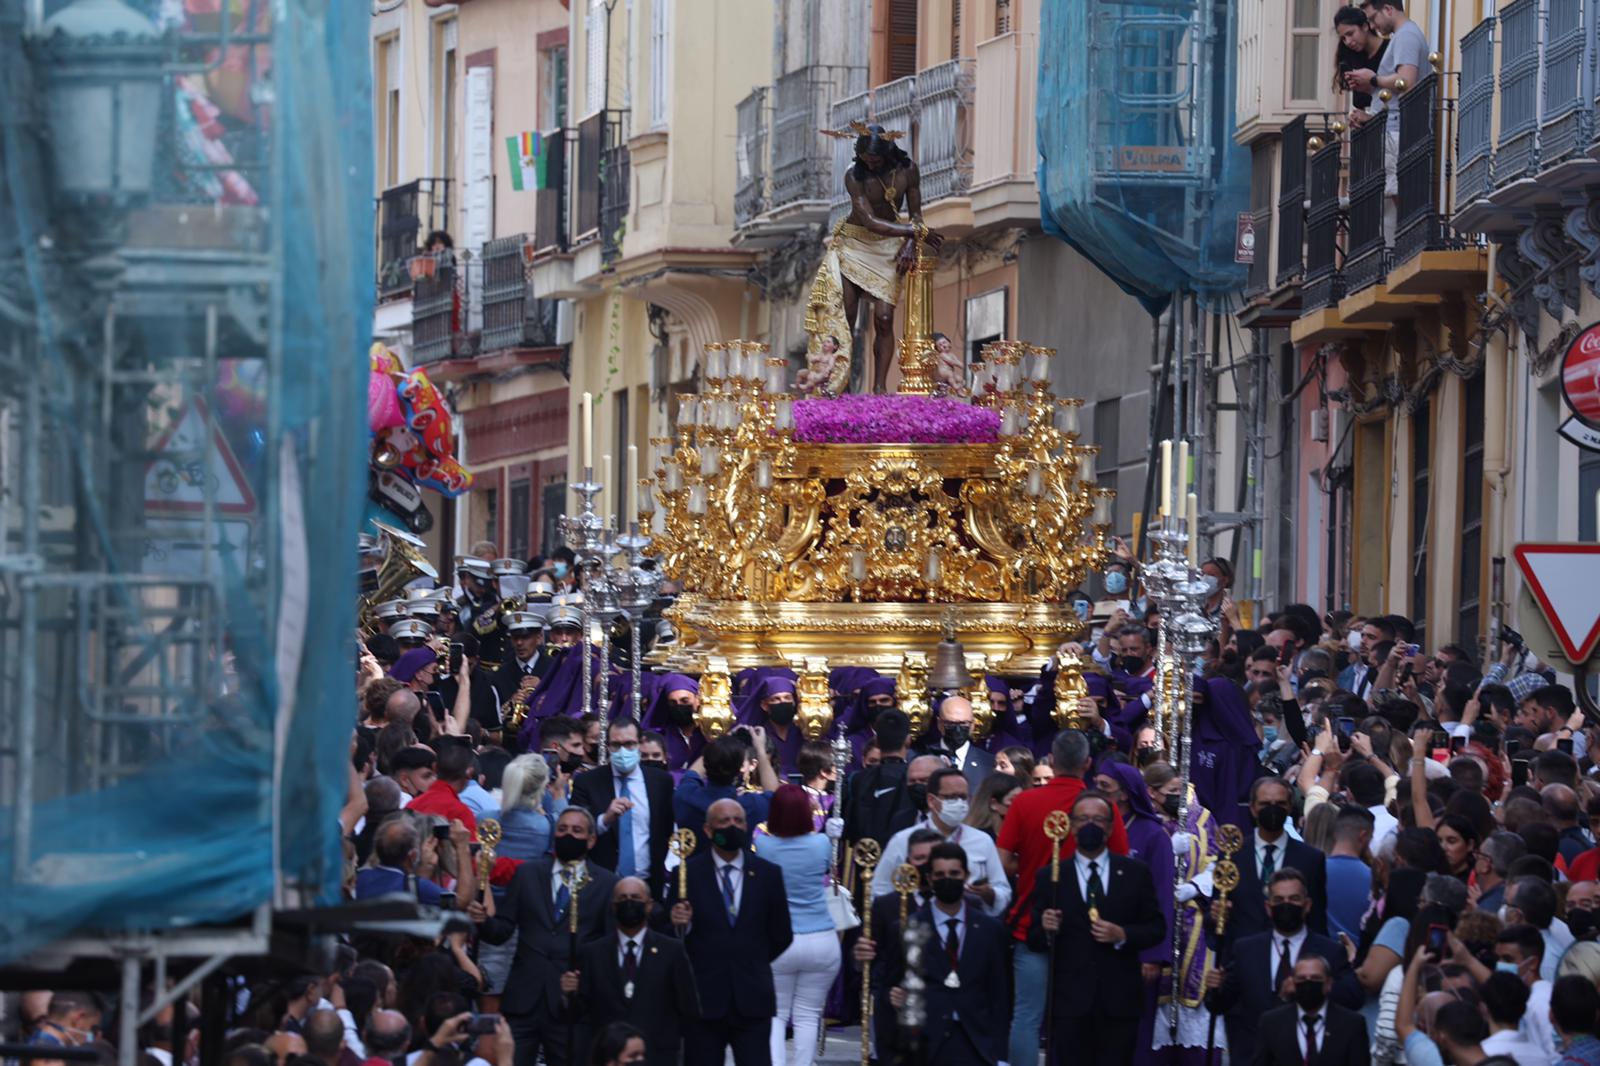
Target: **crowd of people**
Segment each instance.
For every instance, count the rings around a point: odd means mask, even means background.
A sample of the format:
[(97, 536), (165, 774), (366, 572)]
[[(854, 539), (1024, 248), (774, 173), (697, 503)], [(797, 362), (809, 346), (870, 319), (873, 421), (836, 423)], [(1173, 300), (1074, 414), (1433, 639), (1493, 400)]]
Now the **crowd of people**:
[[(1137, 597), (1127, 560), (1111, 563), (1081, 642), (1062, 646), (1084, 664), (1085, 699), (1058, 707), (1059, 655), (1035, 677), (978, 677), (967, 691), (899, 693), (895, 677), (843, 664), (831, 672), (834, 720), (826, 738), (808, 741), (797, 718), (795, 674), (772, 667), (737, 676), (733, 728), (705, 737), (696, 678), (648, 670), (635, 708), (625, 639), (609, 663), (595, 653), (586, 707), (578, 611), (555, 579), (508, 606), (496, 595), (494, 563), (463, 558), (455, 589), (412, 597), (424, 607), (365, 636), (342, 827), (351, 902), (413, 901), (440, 920), (438, 936), (349, 934), (325, 969), (284, 980), (238, 981), (222, 1066), (535, 1065), (811, 1066), (830, 1028), (864, 1025), (878, 1064), (1119, 1063), (1512, 1063), (1600, 1066), (1600, 786), (1591, 757), (1600, 733), (1553, 671), (1507, 630), (1485, 669), (1478, 652), (1450, 642), (1428, 646), (1411, 620), (1288, 606), (1247, 627), (1228, 594), (1232, 567), (1210, 559), (1218, 637), (1194, 679), (1189, 766), (1173, 765), (1153, 712), (1159, 609)], [(21, 997), (18, 1039), (51, 1048), (98, 1041), (107, 1004), (67, 989)], [(140, 1030), (143, 1060), (164, 1066), (201, 1061), (193, 1041), (174, 1047), (173, 1014), (197, 1009), (181, 997)]]

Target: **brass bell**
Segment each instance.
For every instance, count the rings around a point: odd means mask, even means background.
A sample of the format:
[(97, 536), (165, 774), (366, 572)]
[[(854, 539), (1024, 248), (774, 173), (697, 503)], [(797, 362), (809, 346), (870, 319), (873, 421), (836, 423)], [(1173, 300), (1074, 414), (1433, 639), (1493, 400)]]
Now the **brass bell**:
[(943, 640), (936, 646), (933, 666), (929, 672), (928, 685), (931, 690), (946, 692), (965, 689), (971, 686), (973, 681), (965, 663), (964, 646), (954, 638), (953, 634), (947, 631)]

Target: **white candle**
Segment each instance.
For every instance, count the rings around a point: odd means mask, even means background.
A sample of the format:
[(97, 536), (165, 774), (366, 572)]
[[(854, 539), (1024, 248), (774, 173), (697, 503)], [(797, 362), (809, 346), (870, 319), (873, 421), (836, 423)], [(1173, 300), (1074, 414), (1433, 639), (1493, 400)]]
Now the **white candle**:
[(773, 475), (771, 462), (769, 458), (763, 456), (756, 462), (755, 481), (757, 489), (764, 491), (771, 489), (773, 481)]
[(1161, 515), (1169, 514), (1171, 510), (1173, 485), (1171, 461), (1172, 457), (1171, 440), (1163, 440), (1160, 445), (1161, 459), (1161, 492), (1159, 506)]
[(603, 520), (609, 516), (609, 503), (614, 491), (603, 483), (612, 480), (612, 455), (603, 453), (599, 476), (602, 482), (602, 487), (599, 494), (597, 509)]
[(1095, 498), (1093, 524), (1107, 527), (1111, 522), (1111, 503), (1112, 497), (1104, 493), (1097, 493)]
[(925, 567), (925, 583), (932, 588), (940, 583), (942, 572), (942, 558), (941, 549), (936, 546), (929, 549)]
[(582, 398), (581, 452), (582, 456), (582, 466), (586, 470), (592, 466), (592, 436), (593, 432), (592, 393), (584, 392)]
[(714, 476), (720, 471), (720, 448), (714, 444), (707, 444), (701, 448), (701, 475), (708, 477)]
[[(654, 515), (656, 508), (655, 487), (653, 483), (645, 486), (639, 496), (638, 501), (639, 513), (643, 515)], [(650, 524), (647, 520), (643, 525), (648, 528)]]
[(1198, 504), (1198, 496), (1194, 493), (1188, 493), (1186, 498), (1188, 530), (1187, 556), (1190, 567), (1197, 566), (1199, 539)]
[(863, 549), (855, 549), (851, 551), (850, 565), (851, 581), (858, 583), (865, 582), (867, 575), (867, 552)]
[(627, 521), (633, 521), (638, 511), (637, 485), (638, 481), (638, 449), (636, 445), (628, 445), (627, 480), (625, 487), (625, 510), (624, 515)]

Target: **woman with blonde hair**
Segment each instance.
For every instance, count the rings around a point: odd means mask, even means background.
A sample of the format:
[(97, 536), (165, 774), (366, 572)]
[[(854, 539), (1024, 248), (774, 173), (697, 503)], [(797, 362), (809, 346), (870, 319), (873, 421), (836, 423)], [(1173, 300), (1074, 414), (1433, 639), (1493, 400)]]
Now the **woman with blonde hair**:
[(502, 778), (501, 803), (501, 822), (502, 838), (496, 853), (504, 857), (522, 860), (537, 858), (549, 852), (556, 818), (567, 806), (566, 801), (554, 798), (548, 792), (550, 768), (543, 754), (525, 754), (515, 758), (507, 765)]

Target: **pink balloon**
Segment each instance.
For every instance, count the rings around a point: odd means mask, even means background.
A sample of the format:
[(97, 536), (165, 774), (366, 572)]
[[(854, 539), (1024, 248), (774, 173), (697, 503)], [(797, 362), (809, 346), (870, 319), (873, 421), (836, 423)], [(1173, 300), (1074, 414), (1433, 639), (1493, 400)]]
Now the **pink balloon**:
[(373, 432), (404, 424), (405, 420), (393, 379), (385, 373), (369, 373), (368, 407), (369, 427)]

